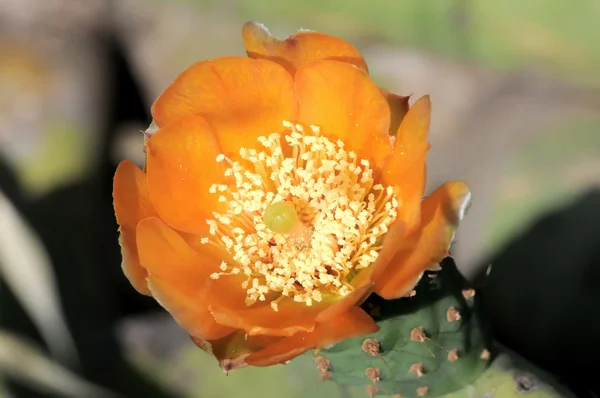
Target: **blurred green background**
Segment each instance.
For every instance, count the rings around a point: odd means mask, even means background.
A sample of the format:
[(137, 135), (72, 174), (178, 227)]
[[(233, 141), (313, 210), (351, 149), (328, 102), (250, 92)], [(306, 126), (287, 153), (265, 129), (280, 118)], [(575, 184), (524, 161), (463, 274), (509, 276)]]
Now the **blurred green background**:
[[(32, 196), (39, 196), (59, 185), (75, 181), (94, 166), (100, 122), (97, 112), (105, 106), (102, 79), (105, 65), (81, 33), (110, 28), (123, 40), (149, 107), (154, 98), (191, 62), (223, 55), (244, 55), (240, 28), (247, 19), (263, 22), (282, 39), (302, 27), (344, 37), (362, 50), (376, 82), (401, 95), (431, 94), (434, 108), (429, 161), (430, 188), (450, 178), (467, 179), (474, 191), (474, 206), (460, 234), (455, 256), (467, 275), (484, 258), (541, 213), (567, 201), (584, 190), (600, 184), (600, 37), (600, 2), (593, 0), (369, 0), (310, 0), (291, 2), (268, 0), (127, 0), (111, 2), (91, 0), (85, 8), (68, 1), (48, 0), (43, 8), (27, 7), (36, 0), (2, 0), (0, 10), (11, 24), (0, 29), (0, 149), (18, 169), (19, 176)], [(212, 359), (194, 347), (176, 327), (165, 328), (168, 318), (126, 321), (121, 330), (130, 360), (168, 385), (193, 397), (363, 397), (365, 391), (348, 391), (318, 381), (309, 357), (269, 369), (243, 369), (225, 377)], [(140, 162), (141, 124), (120, 126), (118, 143), (113, 150), (115, 160), (129, 158)], [(163, 351), (152, 348), (166, 339), (178, 342)]]

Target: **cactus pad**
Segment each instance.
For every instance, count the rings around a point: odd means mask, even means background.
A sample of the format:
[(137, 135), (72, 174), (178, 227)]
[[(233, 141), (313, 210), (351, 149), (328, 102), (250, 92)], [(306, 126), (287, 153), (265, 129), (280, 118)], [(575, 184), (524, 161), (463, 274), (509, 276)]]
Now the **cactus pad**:
[(446, 259), (440, 272), (426, 273), (413, 291), (404, 298), (387, 301), (373, 295), (362, 305), (380, 325), (380, 330), (370, 335), (345, 340), (331, 347), (320, 350), (315, 358), (317, 367), (323, 378), (342, 384), (365, 386), (370, 395), (386, 395), (406, 397), (432, 397), (441, 396), (459, 390), (476, 380), (488, 366), (491, 354), (487, 349), (489, 342), (478, 313), (477, 298), (474, 290), (468, 288), (466, 282), (456, 269), (452, 260)]

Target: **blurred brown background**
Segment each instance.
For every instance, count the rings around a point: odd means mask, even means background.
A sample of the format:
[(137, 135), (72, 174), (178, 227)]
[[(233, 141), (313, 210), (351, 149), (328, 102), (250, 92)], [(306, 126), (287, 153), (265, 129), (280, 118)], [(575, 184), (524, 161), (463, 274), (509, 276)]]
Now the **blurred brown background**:
[[(112, 0), (0, 0), (0, 153), (12, 165), (29, 198), (41, 198), (53, 190), (83, 179), (102, 162), (102, 135), (107, 127), (106, 112), (115, 104), (109, 88), (114, 74), (103, 43), (109, 38), (120, 43), (145, 107), (185, 68), (195, 61), (226, 55), (244, 55), (240, 28), (247, 19), (263, 22), (282, 39), (301, 27), (344, 37), (362, 51), (377, 82), (397, 94), (432, 95), (433, 113), (428, 166), (429, 190), (449, 179), (466, 179), (472, 187), (474, 203), (460, 231), (453, 253), (460, 268), (467, 274), (543, 212), (565, 203), (589, 188), (600, 185), (600, 24), (600, 2), (593, 0), (494, 0), (309, 0), (294, 2), (267, 0)], [(309, 359), (303, 358), (289, 366), (266, 370), (244, 369), (226, 378), (211, 359), (192, 346), (185, 335), (165, 317), (160, 315), (121, 322), (119, 332), (128, 359), (167, 386), (191, 397), (229, 397), (243, 390), (246, 397), (362, 396), (333, 386), (307, 383), (312, 371)], [(142, 162), (141, 132), (151, 121), (131, 117), (111, 126), (114, 139), (108, 151), (113, 163), (125, 158)]]

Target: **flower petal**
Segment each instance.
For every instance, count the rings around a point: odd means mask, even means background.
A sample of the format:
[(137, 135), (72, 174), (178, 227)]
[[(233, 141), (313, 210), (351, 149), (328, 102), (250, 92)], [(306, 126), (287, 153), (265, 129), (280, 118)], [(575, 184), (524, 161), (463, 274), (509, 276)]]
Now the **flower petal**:
[(377, 168), (383, 164), (391, 154), (392, 148), (389, 135), (390, 117), (390, 108), (380, 90), (365, 72), (352, 65), (336, 61), (325, 60), (312, 63), (298, 69), (295, 79), (296, 94), (299, 106), (298, 119), (304, 123), (320, 127), (321, 134), (335, 141), (339, 139), (345, 144), (347, 149), (355, 151), (360, 159), (370, 160), (372, 167)]
[(465, 182), (461, 181), (446, 182), (423, 201), (421, 213), (421, 229), (407, 240), (391, 262), (384, 275), (376, 279), (375, 292), (385, 299), (395, 299), (403, 296), (414, 287), (422, 273), (439, 263), (448, 253), (455, 231), (463, 217), (470, 203), (471, 195), (469, 188)]
[(285, 338), (249, 355), (245, 360), (248, 365), (257, 366), (268, 366), (285, 362), (292, 359), (313, 348), (321, 348), (338, 342), (347, 338), (356, 337), (376, 332), (378, 328), (376, 324), (368, 314), (358, 307), (353, 307), (347, 312), (338, 316), (327, 323), (318, 323), (312, 332), (300, 332), (290, 337)]
[(151, 202), (145, 173), (139, 167), (129, 160), (125, 160), (120, 163), (116, 171), (113, 183), (113, 194), (115, 211), (120, 233), (119, 242), (121, 246), (123, 272), (135, 289), (142, 294), (150, 295), (146, 280), (147, 272), (140, 264), (136, 244), (136, 235), (135, 230), (139, 221), (148, 217), (155, 216), (156, 212)]
[(405, 152), (406, 155), (400, 155), (400, 159), (398, 159), (398, 165), (405, 164), (409, 164), (412, 162), (405, 160), (408, 158), (416, 159), (422, 151), (426, 149), (430, 123), (431, 113), (431, 98), (427, 95), (418, 99), (413, 106), (409, 108), (407, 113), (398, 128), (396, 135), (395, 152), (397, 148), (401, 152)]
[[(153, 296), (160, 305), (168, 311), (182, 328), (188, 332), (210, 339), (220, 338), (234, 331), (233, 329), (217, 324), (214, 319), (205, 307), (206, 299), (201, 292), (195, 294), (191, 286), (183, 287), (174, 281), (151, 277), (148, 277), (148, 284)], [(196, 287), (202, 289), (201, 285)]]
[(121, 248), (122, 258), (122, 269), (124, 274), (130, 282), (133, 287), (140, 293), (146, 295), (152, 295), (148, 287), (147, 276), (147, 270), (140, 265), (136, 242), (136, 234), (134, 230), (124, 227), (120, 227), (119, 243)]
[(156, 212), (151, 202), (145, 173), (139, 167), (129, 160), (124, 160), (118, 165), (113, 182), (113, 194), (116, 217), (118, 224), (131, 229), (135, 229), (139, 221), (148, 217), (155, 216)]
[(259, 146), (257, 138), (282, 130), (282, 122), (295, 120), (296, 112), (296, 102), (294, 96), (292, 76), (280, 65), (266, 60), (255, 60), (242, 57), (224, 57), (209, 61), (204, 61), (194, 64), (180, 75), (175, 81), (155, 102), (152, 107), (152, 114), (157, 124), (162, 127), (169, 123), (189, 115), (200, 115), (206, 119), (216, 135), (219, 146), (225, 155), (233, 158), (237, 156), (240, 147), (253, 148)]
[(255, 59), (268, 59), (283, 66), (293, 75), (298, 68), (318, 60), (334, 60), (349, 63), (368, 72), (367, 64), (361, 54), (353, 45), (339, 38), (321, 33), (302, 30), (296, 33), (285, 40), (280, 40), (274, 37), (265, 26), (257, 22), (251, 21), (245, 24), (242, 31), (242, 35), (248, 56)]
[(423, 96), (409, 110), (398, 129), (394, 150), (382, 173), (381, 179), (382, 185), (394, 187), (399, 204), (397, 218), (404, 221), (408, 233), (412, 233), (419, 223), (421, 201), (424, 194), (426, 178), (425, 174), (426, 154), (429, 147), (427, 140), (430, 122), (431, 104), (429, 96)]
[(291, 336), (298, 332), (312, 331), (315, 326), (317, 314), (322, 311), (331, 304), (325, 300), (318, 302), (313, 302), (312, 306), (306, 306), (304, 303), (294, 302), (292, 298), (287, 297), (278, 302), (278, 312), (274, 311), (270, 304), (260, 305), (256, 305), (252, 307), (243, 309), (234, 309), (218, 304), (212, 304), (209, 309), (218, 323), (222, 325), (245, 330), (250, 335), (260, 335)]
[(391, 121), (389, 131), (390, 135), (395, 136), (397, 133), (400, 125), (402, 121), (408, 112), (409, 108), (409, 102), (410, 96), (402, 96), (391, 93), (384, 89), (381, 89), (382, 93), (387, 100), (390, 107), (391, 117)]
[[(188, 333), (206, 339), (216, 339), (231, 333), (232, 329), (217, 324), (208, 309), (208, 304), (216, 300), (228, 302), (240, 297), (234, 289), (223, 292), (217, 297), (207, 294), (211, 281), (210, 274), (219, 271), (220, 258), (218, 253), (209, 249), (204, 253), (199, 253), (190, 247), (181, 236), (158, 218), (153, 217), (142, 220), (139, 224), (137, 230), (137, 242), (141, 263), (148, 271), (148, 285), (154, 297), (175, 319)], [(206, 245), (208, 249), (212, 245)]]
[(210, 194), (209, 189), (213, 183), (224, 183), (225, 164), (216, 162), (216, 158), (220, 151), (217, 141), (206, 121), (200, 116), (189, 116), (167, 125), (154, 134), (147, 144), (147, 171), (150, 196), (160, 217), (171, 227), (186, 232), (199, 235), (207, 235), (206, 219), (211, 217), (212, 211), (223, 210), (223, 203), (218, 203), (218, 195)]
[(251, 336), (240, 330), (222, 338), (214, 340), (205, 340), (191, 336), (193, 342), (199, 347), (216, 358), (221, 368), (227, 373), (232, 370), (244, 367), (247, 365), (244, 360), (247, 356), (253, 352), (261, 350), (271, 344), (278, 342), (283, 337), (267, 336)]
[(318, 314), (316, 318), (316, 321), (321, 323), (330, 321), (340, 316), (348, 311), (353, 307), (360, 305), (371, 294), (373, 283), (367, 273), (372, 273), (369, 269), (362, 271), (359, 275), (364, 274), (360, 280), (352, 280), (351, 285), (355, 288), (352, 292), (345, 296), (340, 298)]

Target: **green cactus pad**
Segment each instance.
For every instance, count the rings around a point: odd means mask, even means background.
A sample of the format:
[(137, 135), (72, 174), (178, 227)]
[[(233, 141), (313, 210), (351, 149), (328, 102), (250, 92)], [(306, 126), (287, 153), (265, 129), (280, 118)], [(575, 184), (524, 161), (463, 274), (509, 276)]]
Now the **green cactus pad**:
[(551, 375), (539, 369), (515, 353), (496, 343), (494, 343), (494, 359), (491, 364), (486, 370), (475, 382), (461, 389), (445, 395), (444, 398), (515, 398), (519, 397), (528, 398), (575, 398), (575, 396), (562, 385)]
[(453, 262), (448, 259), (443, 262), (442, 271), (425, 274), (415, 289), (409, 297), (388, 301), (373, 295), (363, 304), (363, 308), (371, 314), (381, 328), (377, 333), (357, 338), (348, 339), (320, 351), (316, 360), (322, 375), (340, 384), (365, 386), (372, 395), (390, 395), (399, 394), (403, 397), (432, 397), (441, 396), (459, 390), (475, 381), (487, 368), (490, 358), (488, 334), (482, 324), (477, 304), (478, 298), (457, 270)]

